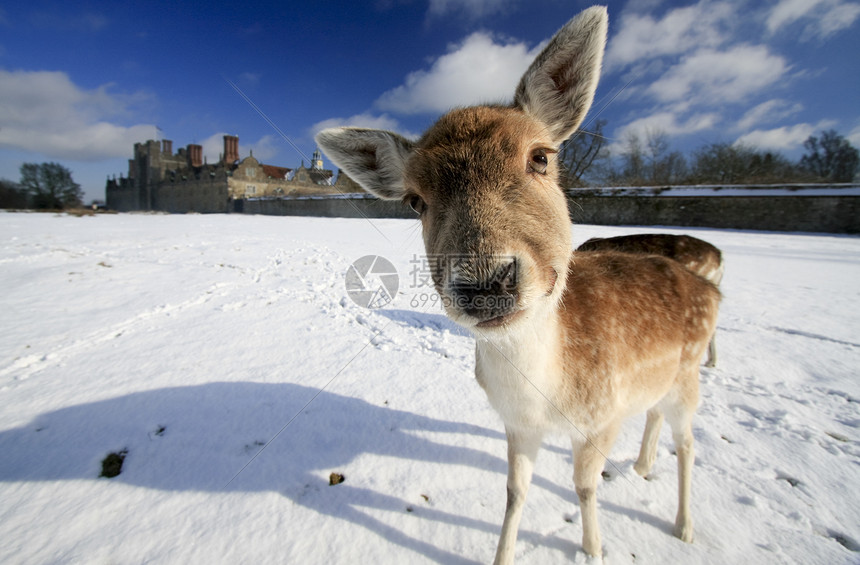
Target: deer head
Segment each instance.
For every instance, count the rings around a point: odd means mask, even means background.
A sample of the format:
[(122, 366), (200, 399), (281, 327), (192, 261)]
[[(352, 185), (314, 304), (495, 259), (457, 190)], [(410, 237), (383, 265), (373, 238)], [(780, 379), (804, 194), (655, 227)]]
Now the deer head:
[(593, 7), (581, 13), (558, 32), (522, 77), (510, 106), (479, 106), (456, 109), (441, 117), (419, 140), (414, 142), (387, 131), (351, 128), (326, 129), (315, 138), (332, 160), (368, 191), (384, 199), (399, 199), (410, 205), (419, 215), (435, 288), (442, 297), (449, 317), (462, 325), (487, 331), (515, 329), (526, 319), (538, 320), (557, 306), (564, 290), (571, 250), (570, 222), (565, 195), (558, 183), (558, 170), (555, 157), (561, 144), (578, 129), (592, 102), (599, 76), (607, 30), (607, 15), (604, 7)]

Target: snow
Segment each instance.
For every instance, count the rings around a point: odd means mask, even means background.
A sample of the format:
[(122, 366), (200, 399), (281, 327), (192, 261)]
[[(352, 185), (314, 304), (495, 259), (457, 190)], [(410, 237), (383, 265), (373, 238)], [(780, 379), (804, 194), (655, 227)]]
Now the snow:
[(667, 186), (593, 188), (570, 189), (569, 193), (573, 196), (644, 196), (667, 197), (725, 197), (732, 196), (761, 197), (814, 196), (860, 196), (860, 186), (853, 184), (834, 184), (830, 185), (814, 184), (788, 184), (786, 185), (689, 185)]
[(249, 198), (246, 200), (254, 201), (271, 199), (273, 198), (287, 200), (341, 200), (345, 199), (350, 200), (365, 200), (363, 199), (373, 200), (377, 199), (377, 197), (368, 193), (336, 193), (332, 194), (312, 195), (276, 197), (269, 197)]
[[(492, 559), (505, 507), (505, 441), (501, 423), (473, 378), (473, 338), (446, 319), (421, 274), (422, 241), (416, 221), (209, 215), (104, 215), (84, 217), (0, 212), (0, 308), (0, 563), (486, 563)], [(606, 563), (857, 563), (860, 559), (860, 384), (860, 237), (711, 230), (581, 226), (572, 228), (575, 245), (591, 238), (647, 231), (688, 233), (722, 247), (727, 265), (717, 341), (718, 367), (702, 370), (702, 402), (694, 424), (697, 458), (693, 474), (695, 543), (684, 544), (670, 535), (677, 502), (676, 467), (668, 431), (664, 430), (654, 471), (647, 481), (632, 470), (645, 417), (629, 420), (609, 458), (607, 478), (597, 492)], [(519, 563), (590, 562), (580, 550), (581, 519), (572, 486), (569, 447), (564, 437), (550, 437), (539, 457), (517, 544)], [(398, 297), (384, 309), (364, 310), (348, 299), (343, 279), (352, 261), (373, 253), (391, 260), (401, 275)], [(127, 449), (120, 476), (100, 479), (102, 459)], [(332, 472), (345, 475), (343, 484), (329, 486)]]

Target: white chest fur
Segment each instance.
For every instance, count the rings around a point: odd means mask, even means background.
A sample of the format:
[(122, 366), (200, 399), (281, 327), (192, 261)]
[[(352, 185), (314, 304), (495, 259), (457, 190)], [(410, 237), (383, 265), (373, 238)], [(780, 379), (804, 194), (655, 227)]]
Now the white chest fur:
[(502, 336), (479, 334), (476, 343), (476, 378), (485, 391), (492, 406), (499, 414), (507, 427), (548, 431), (569, 428), (570, 424), (559, 409), (559, 384), (562, 380), (563, 368), (557, 334), (547, 328), (527, 325), (515, 333)]

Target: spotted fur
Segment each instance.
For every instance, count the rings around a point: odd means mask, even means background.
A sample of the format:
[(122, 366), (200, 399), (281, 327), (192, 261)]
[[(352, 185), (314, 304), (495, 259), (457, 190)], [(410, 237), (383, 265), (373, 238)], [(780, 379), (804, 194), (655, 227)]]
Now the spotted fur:
[(645, 475), (655, 459), (657, 438), (664, 415), (672, 427), (679, 461), (679, 504), (675, 532), (682, 540), (691, 541), (690, 488), (693, 454), (691, 421), (698, 402), (698, 367), (715, 327), (719, 294), (716, 287), (669, 258), (611, 252), (573, 253), (566, 199), (559, 185), (555, 156), (561, 143), (576, 131), (592, 101), (600, 69), (608, 22), (605, 8), (593, 6), (564, 25), (524, 75), (511, 106), (481, 106), (454, 110), (441, 118), (417, 141), (407, 141), (393, 133), (346, 128), (325, 130), (316, 139), (328, 156), (367, 189), (383, 198), (403, 199), (420, 214), (426, 251), (432, 259), (432, 278), (450, 317), (473, 332), (476, 338), (476, 378), (504, 422), (508, 443), (507, 505), (495, 562), (512, 563), (519, 524), (537, 453), (544, 434), (558, 431), (570, 435), (574, 456), (574, 480), (583, 518), (582, 548), (590, 555), (601, 554), (595, 493), (605, 461), (624, 418), (647, 410), (648, 421), (636, 470)]
[[(725, 269), (722, 253), (719, 248), (703, 240), (688, 235), (654, 234), (634, 234), (607, 238), (591, 238), (577, 248), (580, 252), (609, 250), (622, 252), (661, 255), (677, 261), (693, 272), (705, 278), (719, 288)], [(715, 337), (713, 335), (709, 343), (706, 367), (715, 367), (717, 360)]]

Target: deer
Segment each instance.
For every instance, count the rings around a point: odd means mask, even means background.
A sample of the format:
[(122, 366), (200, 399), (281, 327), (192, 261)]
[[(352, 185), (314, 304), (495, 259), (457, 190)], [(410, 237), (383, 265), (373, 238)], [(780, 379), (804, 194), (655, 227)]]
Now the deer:
[[(602, 251), (611, 250), (629, 253), (645, 253), (665, 256), (680, 263), (690, 270), (712, 282), (718, 288), (726, 271), (721, 250), (712, 244), (700, 239), (688, 235), (652, 234), (635, 234), (605, 238), (591, 238), (579, 246), (575, 251)], [(711, 337), (705, 366), (711, 368), (716, 366), (717, 358), (715, 336)]]
[(416, 141), (388, 131), (348, 127), (322, 130), (315, 141), (338, 167), (379, 199), (401, 200), (418, 213), (432, 281), (448, 317), (475, 334), (475, 376), (504, 425), (507, 444), (507, 501), (494, 562), (507, 565), (514, 561), (517, 535), (539, 448), (549, 432), (570, 435), (573, 457), (573, 480), (582, 518), (582, 550), (593, 557), (603, 555), (598, 523), (596, 491), (604, 464), (625, 418), (647, 411), (644, 439), (634, 469), (644, 477), (655, 461), (658, 438), (665, 417), (671, 427), (677, 454), (680, 499), (673, 533), (684, 542), (692, 542), (691, 475), (694, 459), (692, 419), (698, 403), (699, 365), (715, 327), (720, 294), (716, 286), (671, 260), (660, 256), (617, 253), (574, 253), (572, 244), (571, 221), (555, 158), (562, 143), (577, 131), (593, 101), (602, 64), (608, 25), (607, 8), (596, 6), (581, 12), (559, 30), (522, 76), (511, 103), (456, 108), (443, 115)]

